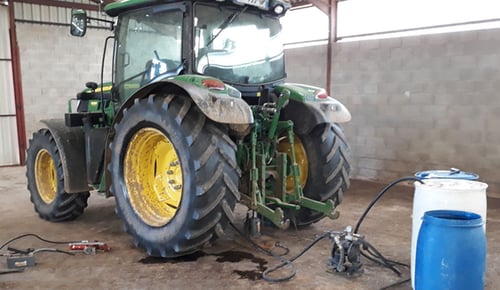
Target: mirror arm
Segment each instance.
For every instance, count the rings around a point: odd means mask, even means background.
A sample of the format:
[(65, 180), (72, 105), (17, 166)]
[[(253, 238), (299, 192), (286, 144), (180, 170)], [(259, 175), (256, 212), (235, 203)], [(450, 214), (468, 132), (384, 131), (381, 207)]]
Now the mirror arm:
[[(87, 20), (92, 20), (98, 21), (100, 22), (109, 23), (111, 26), (111, 30), (115, 29), (114, 28), (114, 21), (108, 20), (97, 18), (86, 16)], [(88, 22), (90, 21), (86, 21)]]

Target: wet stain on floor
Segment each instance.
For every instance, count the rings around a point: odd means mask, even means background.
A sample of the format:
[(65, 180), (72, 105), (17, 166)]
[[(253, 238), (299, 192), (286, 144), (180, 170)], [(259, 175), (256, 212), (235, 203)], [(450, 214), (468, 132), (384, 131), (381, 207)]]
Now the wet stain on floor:
[(215, 262), (223, 263), (227, 262), (232, 263), (237, 263), (246, 260), (248, 260), (256, 264), (257, 270), (233, 270), (233, 273), (239, 275), (240, 279), (257, 280), (262, 279), (262, 274), (267, 268), (265, 265), (268, 263), (265, 259), (256, 257), (250, 253), (239, 251), (226, 251), (218, 253), (208, 253), (201, 251), (191, 254), (179, 257), (172, 258), (150, 257), (146, 257), (139, 260), (140, 263), (145, 264), (151, 264), (170, 263), (172, 264), (188, 262), (195, 262), (200, 258), (206, 256), (212, 256), (217, 257)]
[(169, 258), (155, 257), (149, 256), (139, 260), (140, 263), (145, 264), (157, 264), (168, 263), (173, 264), (187, 262), (193, 262), (198, 260), (198, 258), (203, 257), (208, 255), (203, 251), (199, 251), (194, 253), (178, 257), (173, 258)]
[(268, 263), (265, 259), (256, 257), (252, 254), (244, 252), (238, 251), (227, 251), (213, 255), (219, 257), (215, 260), (220, 263), (227, 262), (236, 263), (246, 259), (258, 265), (257, 266), (257, 270), (244, 270), (246, 271), (238, 270), (233, 270), (233, 273), (239, 275), (240, 279), (257, 280), (262, 279), (262, 273), (268, 268), (264, 266)]

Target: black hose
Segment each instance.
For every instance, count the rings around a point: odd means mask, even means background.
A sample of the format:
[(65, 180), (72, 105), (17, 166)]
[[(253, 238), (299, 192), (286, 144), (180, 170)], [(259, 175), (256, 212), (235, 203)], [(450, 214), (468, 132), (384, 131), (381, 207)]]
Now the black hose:
[(44, 242), (54, 244), (67, 244), (75, 242), (79, 242), (77, 241), (54, 241), (42, 238), (42, 237), (36, 234), (30, 233), (26, 234), (24, 234), (11, 239), (6, 242), (0, 246), (0, 250), (4, 248), (6, 246), (15, 241), (25, 237), (34, 237)]
[[(306, 247), (297, 255), (290, 259), (282, 262), (282, 264), (280, 264), (272, 268), (265, 270), (262, 274), (263, 279), (269, 282), (280, 282), (290, 280), (292, 277), (290, 279), (278, 278), (272, 278), (268, 276), (268, 274), (277, 270), (289, 264), (293, 266), (292, 262), (293, 262), (299, 258), (309, 250), (316, 244), (323, 239), (329, 237), (331, 233), (326, 233), (318, 237)], [(295, 272), (294, 271), (293, 276), (295, 276)]]
[(392, 182), (382, 189), (382, 191), (376, 196), (365, 210), (359, 219), (353, 232), (357, 234), (360, 226), (363, 221), (368, 213), (378, 200), (391, 188), (397, 184), (401, 182), (408, 181), (414, 181), (419, 182), (423, 184), (423, 182), (421, 179), (411, 176), (406, 177), (400, 178)]
[(104, 100), (104, 89), (103, 85), (104, 73), (104, 69), (106, 53), (107, 45), (109, 39), (114, 39), (114, 36), (108, 36), (105, 40), (105, 44), (103, 52), (101, 67), (101, 71), (100, 80), (101, 84), (100, 85), (101, 90), (100, 93), (100, 101), (102, 116), (105, 121), (106, 119), (105, 109)]
[(379, 251), (375, 249), (372, 245), (368, 244), (368, 242), (364, 241), (365, 244), (369, 245), (367, 251), (369, 255), (363, 252), (360, 253), (366, 258), (385, 267), (390, 269), (391, 270), (399, 276), (401, 276), (401, 272), (396, 268), (395, 269), (394, 264), (392, 264), (390, 260), (386, 259)]
[[(278, 282), (287, 281), (292, 279), (296, 276), (296, 271), (294, 266), (291, 261), (264, 248), (259, 245), (252, 240), (239, 229), (231, 222), (230, 223), (231, 227), (241, 236), (253, 245), (253, 246), (267, 255), (278, 259), (283, 263), (279, 265), (281, 266), (271, 271), (271, 272), (280, 268), (288, 264), (290, 268), (290, 274), (284, 277), (278, 278), (271, 278), (266, 276), (265, 274), (269, 269), (263, 272), (262, 277), (265, 280), (269, 282)], [(282, 248), (286, 248), (287, 247), (279, 246)]]
[(275, 245), (275, 247), (283, 249), (284, 251), (284, 252), (277, 255), (281, 256), (284, 256), (288, 254), (289, 254), (290, 251), (288, 247), (285, 246), (278, 242), (276, 242)]
[[(272, 268), (267, 269), (262, 273), (262, 277), (265, 281), (270, 282), (281, 282), (288, 281), (292, 279), (296, 276), (296, 270), (293, 262), (299, 258), (309, 250), (316, 244), (323, 239), (329, 237), (330, 233), (328, 232), (318, 237), (307, 246), (298, 254), (291, 259), (287, 259), (282, 256), (289, 253), (289, 249), (278, 243), (274, 246), (284, 249), (285, 253), (280, 255), (273, 253), (273, 252), (263, 248), (252, 240), (239, 229), (230, 221), (230, 224), (236, 231), (238, 233), (255, 247), (267, 255), (271, 256), (280, 260), (282, 263)], [(270, 277), (269, 274), (282, 268), (286, 266), (290, 267), (290, 274), (283, 277), (275, 278)]]
[(76, 254), (70, 252), (57, 249), (51, 248), (41, 248), (33, 251), (32, 254), (34, 254), (42, 252), (46, 252), (61, 253), (73, 256)]
[(404, 279), (400, 281), (396, 282), (392, 284), (379, 289), (379, 290), (383, 290), (390, 289), (390, 288), (398, 286), (408, 282), (412, 279), (411, 278), (408, 278)]
[[(361, 255), (373, 262), (374, 262), (388, 268), (399, 276), (401, 276), (401, 272), (394, 266), (403, 266), (409, 268), (407, 264), (402, 263), (385, 258), (375, 247), (364, 240), (363, 247), (366, 253), (362, 251)], [(371, 202), (360, 217), (353, 232), (357, 234), (362, 223), (371, 209), (382, 196), (390, 189), (397, 184), (406, 181), (412, 181), (419, 182), (423, 184), (424, 182), (420, 179), (413, 176), (406, 177), (400, 178), (392, 182), (383, 188), (375, 198)], [(407, 282), (411, 279), (405, 279), (382, 288), (380, 290), (388, 289), (402, 284)]]
[(386, 258), (372, 245), (366, 241), (364, 241), (365, 247), (368, 253), (373, 257), (380, 259), (385, 264), (391, 265), (395, 265), (408, 266), (408, 265), (394, 261), (391, 260)]

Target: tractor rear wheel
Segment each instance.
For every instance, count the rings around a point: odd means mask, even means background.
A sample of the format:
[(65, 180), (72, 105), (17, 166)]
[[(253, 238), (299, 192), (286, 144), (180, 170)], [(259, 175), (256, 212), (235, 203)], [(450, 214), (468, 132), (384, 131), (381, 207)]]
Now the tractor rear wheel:
[(86, 192), (68, 194), (64, 190), (64, 179), (62, 165), (57, 145), (53, 137), (48, 129), (41, 129), (35, 133), (29, 143), (29, 147), (27, 151), (27, 170), (26, 174), (28, 182), (28, 190), (30, 191), (31, 201), (34, 205), (35, 210), (41, 218), (54, 222), (72, 220), (83, 214), (84, 209), (87, 207), (87, 201), (90, 194)]
[[(338, 124), (330, 123), (317, 125), (308, 135), (295, 135), (294, 146), (297, 162), (300, 172), (299, 180), (303, 188), (304, 196), (315, 200), (324, 202), (328, 200), (332, 200), (336, 206), (341, 203), (344, 193), (350, 185), (349, 175), (351, 170), (350, 163), (350, 150), (344, 136), (342, 128)], [(307, 208), (302, 208), (297, 212), (288, 212), (289, 217), (296, 226), (307, 226), (320, 220), (326, 216), (321, 213), (315, 212)], [(290, 153), (290, 144), (287, 138), (283, 138), (278, 145), (278, 151)], [(292, 191), (294, 186), (292, 177), (288, 177), (286, 184), (287, 186), (287, 191)], [(296, 126), (302, 126), (299, 122)]]
[(187, 96), (170, 95), (153, 95), (137, 101), (123, 113), (123, 117), (115, 126), (116, 135), (111, 144), (111, 161), (109, 169), (112, 177), (111, 190), (115, 197), (117, 205), (117, 212), (123, 219), (126, 231), (133, 236), (135, 245), (146, 250), (150, 256), (172, 257), (184, 255), (200, 250), (203, 246), (221, 236), (227, 223), (233, 219), (233, 211), (239, 196), (238, 188), (239, 172), (236, 162), (235, 145), (223, 130), (206, 118)]

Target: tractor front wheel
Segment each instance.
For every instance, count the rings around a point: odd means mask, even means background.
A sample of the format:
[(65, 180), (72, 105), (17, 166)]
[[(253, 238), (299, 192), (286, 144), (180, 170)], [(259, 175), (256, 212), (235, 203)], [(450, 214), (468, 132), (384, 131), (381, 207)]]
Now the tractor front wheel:
[(27, 170), (26, 174), (28, 182), (28, 187), (31, 197), (31, 201), (34, 205), (35, 210), (41, 218), (54, 222), (73, 220), (82, 214), (87, 205), (87, 201), (89, 196), (89, 192), (85, 192), (68, 194), (64, 190), (64, 179), (62, 165), (58, 147), (53, 137), (48, 129), (42, 129), (35, 133), (29, 143), (29, 147), (27, 151)]
[(117, 205), (117, 212), (123, 219), (126, 231), (133, 236), (135, 245), (146, 250), (150, 256), (172, 257), (184, 255), (200, 250), (204, 245), (222, 235), (226, 224), (232, 220), (235, 203), (239, 199), (238, 184), (239, 175), (235, 159), (235, 145), (223, 130), (206, 118), (187, 96), (170, 95), (153, 95), (137, 101), (123, 113), (123, 117), (115, 126), (116, 135), (111, 144), (111, 161), (109, 169), (112, 177), (111, 191), (115, 197)]

